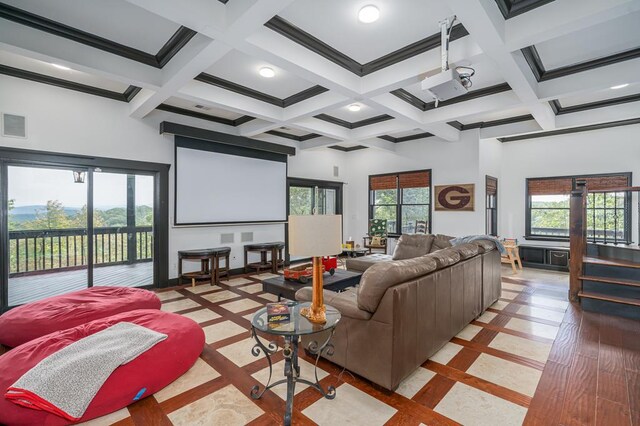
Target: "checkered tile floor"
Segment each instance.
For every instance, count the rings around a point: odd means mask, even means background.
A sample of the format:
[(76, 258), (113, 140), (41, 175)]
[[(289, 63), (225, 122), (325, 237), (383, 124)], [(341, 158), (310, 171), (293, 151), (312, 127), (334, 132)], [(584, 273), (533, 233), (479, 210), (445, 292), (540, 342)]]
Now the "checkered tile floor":
[[(324, 400), (317, 391), (303, 386), (297, 388), (294, 403), (294, 424), (430, 425), (443, 424), (490, 425), (520, 425), (525, 417), (567, 306), (565, 285), (504, 277), (502, 298), (479, 318), (463, 330), (401, 384), (394, 394), (347, 372), (341, 374), (341, 368), (321, 359), (319, 377), (323, 386), (333, 385), (338, 389), (335, 400)], [(207, 284), (168, 290), (158, 293), (163, 302), (163, 310), (187, 316), (200, 324), (205, 332), (207, 346), (191, 370), (160, 392), (124, 409), (88, 423), (93, 424), (142, 425), (157, 424), (192, 425), (281, 424), (284, 408), (285, 386), (277, 387), (256, 401), (248, 396), (253, 385), (267, 381), (268, 365), (266, 359), (251, 355), (250, 320), (255, 311), (276, 297), (263, 292), (259, 281), (274, 275), (263, 274), (235, 278), (213, 287)], [(301, 375), (312, 377), (313, 360), (301, 352)], [(284, 361), (280, 350), (275, 357), (274, 374), (282, 375)]]

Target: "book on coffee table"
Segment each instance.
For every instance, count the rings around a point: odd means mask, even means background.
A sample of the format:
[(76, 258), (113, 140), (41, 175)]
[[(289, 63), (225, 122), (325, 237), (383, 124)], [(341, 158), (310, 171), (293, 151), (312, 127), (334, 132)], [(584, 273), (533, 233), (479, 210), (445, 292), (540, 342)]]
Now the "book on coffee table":
[(266, 307), (267, 309), (267, 321), (269, 324), (282, 323), (289, 322), (291, 318), (291, 308), (289, 302), (276, 302), (274, 303), (267, 303)]

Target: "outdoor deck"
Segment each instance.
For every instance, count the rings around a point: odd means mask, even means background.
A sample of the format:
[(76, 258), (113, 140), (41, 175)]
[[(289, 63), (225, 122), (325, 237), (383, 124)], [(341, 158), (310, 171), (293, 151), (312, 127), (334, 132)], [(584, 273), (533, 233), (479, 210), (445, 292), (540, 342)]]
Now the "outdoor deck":
[[(52, 296), (86, 288), (87, 284), (87, 269), (74, 271), (54, 272), (45, 274), (10, 278), (9, 283), (9, 293), (8, 298), (9, 306), (15, 306)], [(136, 287), (153, 284), (153, 262), (142, 262), (129, 265), (125, 264), (112, 266), (96, 267), (94, 273), (94, 286), (105, 286), (109, 285), (118, 286)]]

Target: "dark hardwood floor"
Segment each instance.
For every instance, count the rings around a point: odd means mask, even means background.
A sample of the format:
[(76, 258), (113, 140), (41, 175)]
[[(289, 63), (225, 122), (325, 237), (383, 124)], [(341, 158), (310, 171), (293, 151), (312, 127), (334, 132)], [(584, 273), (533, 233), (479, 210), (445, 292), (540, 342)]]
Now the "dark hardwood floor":
[(567, 310), (535, 394), (531, 402), (524, 424), (529, 426), (538, 425), (591, 425), (640, 426), (640, 322), (624, 318), (584, 311), (577, 305), (571, 304)]
[[(482, 329), (472, 338), (454, 337), (451, 342), (462, 349), (447, 362), (426, 361), (423, 367), (436, 375), (411, 398), (384, 390), (359, 377), (342, 372), (340, 368), (324, 360), (318, 365), (329, 374), (320, 381), (324, 385), (348, 385), (395, 409), (396, 413), (385, 422), (389, 425), (457, 424), (437, 411), (436, 406), (456, 387), (473, 388), (521, 407), (528, 408), (524, 425), (573, 425), (640, 426), (640, 321), (582, 311), (578, 305), (569, 305), (560, 324), (552, 318), (531, 317), (522, 307), (545, 309), (549, 312), (561, 312), (565, 310), (541, 305), (539, 297), (552, 296), (567, 289), (557, 284), (534, 278), (503, 277), (503, 282), (524, 286), (513, 299), (501, 298), (504, 308), (491, 307), (488, 311), (496, 316), (488, 322), (474, 321), (472, 325)], [(118, 426), (157, 424), (171, 424), (169, 417), (185, 406), (231, 385), (243, 393), (257, 382), (252, 375), (267, 366), (267, 360), (262, 358), (240, 367), (220, 353), (222, 349), (239, 343), (248, 337), (248, 321), (246, 316), (259, 307), (233, 313), (224, 307), (226, 303), (248, 300), (264, 303), (264, 293), (253, 288), (258, 280), (249, 277), (242, 284), (199, 287), (195, 293), (185, 286), (165, 290), (165, 305), (188, 300), (198, 302), (199, 306), (179, 311), (184, 314), (213, 311), (219, 317), (200, 323), (203, 328), (231, 322), (244, 328), (242, 333), (207, 344), (201, 358), (210, 366), (223, 373), (220, 377), (198, 385), (174, 397), (160, 402), (153, 397), (146, 398), (128, 407), (124, 418), (114, 420)], [(481, 357), (486, 355), (543, 372), (533, 397), (468, 373), (469, 367)], [(491, 347), (498, 334), (522, 337), (532, 342), (553, 343), (546, 363)], [(263, 399), (254, 402), (264, 413), (250, 424), (280, 424), (284, 402), (274, 394), (267, 393)], [(527, 320), (545, 326), (560, 326), (555, 340), (504, 327), (510, 319)], [(313, 424), (306, 410), (322, 398), (313, 389), (306, 389), (297, 396), (294, 405), (295, 424)], [(231, 292), (232, 298), (213, 302), (205, 297)], [(301, 357), (308, 362), (315, 361), (302, 352)], [(279, 351), (273, 362), (281, 361), (282, 355)], [(0, 356), (4, 350), (0, 345)]]

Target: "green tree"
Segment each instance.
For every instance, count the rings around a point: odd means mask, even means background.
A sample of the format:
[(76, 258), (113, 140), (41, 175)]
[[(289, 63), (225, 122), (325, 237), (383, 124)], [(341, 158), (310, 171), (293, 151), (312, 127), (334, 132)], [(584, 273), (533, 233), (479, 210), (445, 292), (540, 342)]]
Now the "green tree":
[(145, 205), (141, 205), (136, 207), (136, 226), (153, 226), (153, 208)]
[(29, 224), (31, 229), (63, 229), (71, 227), (71, 221), (64, 209), (64, 208), (61, 202), (57, 200), (48, 200), (45, 209), (39, 209), (36, 213), (36, 218)]
[(118, 207), (119, 208), (114, 208), (103, 211), (101, 213), (104, 219), (104, 226), (111, 227), (122, 227), (127, 225), (127, 215), (126, 208)]
[(9, 200), (8, 201), (8, 229), (11, 230), (15, 230), (19, 228), (19, 224), (13, 219), (11, 211), (15, 208), (15, 199), (11, 199)]
[[(87, 204), (85, 204), (70, 220), (70, 225), (74, 228), (86, 228), (88, 224)], [(96, 227), (105, 227), (105, 221), (102, 212), (96, 209), (93, 214), (93, 225)]]
[(312, 214), (311, 208), (312, 204), (313, 192), (314, 192), (312, 188), (304, 187), (300, 187), (290, 186), (290, 215), (308, 215)]

